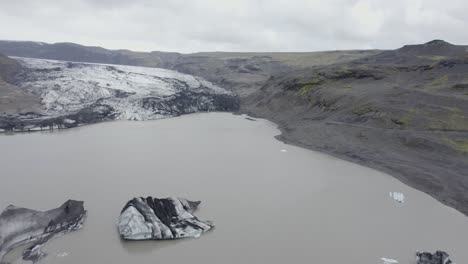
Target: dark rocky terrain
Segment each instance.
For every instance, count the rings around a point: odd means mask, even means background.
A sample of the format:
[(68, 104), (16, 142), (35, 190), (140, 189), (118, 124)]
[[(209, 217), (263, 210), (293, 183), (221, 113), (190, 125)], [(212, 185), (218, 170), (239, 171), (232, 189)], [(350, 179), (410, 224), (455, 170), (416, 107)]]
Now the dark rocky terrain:
[(279, 138), (288, 143), (323, 152), (387, 172), (409, 185), (427, 193), (444, 203), (468, 215), (468, 56), (467, 47), (453, 45), (443, 41), (434, 41), (420, 45), (412, 45), (389, 51), (341, 51), (306, 53), (208, 53), (186, 54), (155, 52), (147, 53), (122, 50), (114, 51), (65, 43), (48, 45), (44, 43), (2, 41), (0, 45), (0, 52), (13, 56), (160, 67), (200, 76), (239, 95), (241, 102), (240, 112), (272, 120), (278, 124), (283, 133)]
[(20, 64), (16, 61), (2, 54), (0, 54), (0, 77), (3, 81), (8, 82), (14, 82), (14, 76), (20, 72), (21, 68)]
[(6, 115), (10, 114), (23, 113), (31, 111), (35, 111), (40, 108), (39, 99), (38, 97), (27, 93), (14, 85), (15, 81), (15, 77), (20, 73), (22, 69), (19, 63), (16, 61), (7, 57), (0, 53), (0, 115)]
[(283, 133), (279, 138), (290, 143), (321, 151), (355, 162), (387, 172), (409, 185), (427, 193), (468, 215), (468, 54), (465, 47), (455, 46), (442, 41), (435, 41), (423, 45), (409, 46), (393, 51), (386, 51), (376, 55), (346, 63), (340, 63), (328, 66), (309, 68), (273, 77), (259, 90), (244, 101), (243, 111), (253, 115), (268, 118), (279, 124)]

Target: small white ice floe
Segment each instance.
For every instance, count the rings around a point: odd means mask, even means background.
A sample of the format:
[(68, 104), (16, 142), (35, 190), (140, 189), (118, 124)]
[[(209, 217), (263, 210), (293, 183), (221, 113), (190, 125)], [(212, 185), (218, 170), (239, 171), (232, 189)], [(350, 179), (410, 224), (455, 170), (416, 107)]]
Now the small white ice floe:
[(400, 263), (396, 260), (387, 258), (381, 258), (381, 259), (383, 262), (383, 264), (395, 264)]
[(70, 119), (64, 119), (63, 122), (67, 124), (73, 124), (77, 121)]
[(59, 258), (63, 258), (68, 256), (68, 253), (66, 252), (61, 252), (63, 253), (58, 253), (56, 256)]
[(287, 150), (286, 149), (282, 149), (281, 152), (287, 152)]
[(395, 192), (389, 192), (389, 196), (397, 202), (400, 203), (404, 203), (405, 197), (403, 193)]

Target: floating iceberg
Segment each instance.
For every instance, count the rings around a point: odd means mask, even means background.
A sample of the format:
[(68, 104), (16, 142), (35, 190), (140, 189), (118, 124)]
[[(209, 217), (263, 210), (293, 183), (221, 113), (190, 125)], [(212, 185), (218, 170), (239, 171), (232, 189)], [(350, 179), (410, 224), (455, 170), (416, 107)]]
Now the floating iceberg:
[(383, 262), (383, 264), (395, 264), (399, 263), (398, 261), (393, 259), (387, 258), (381, 258), (381, 259)]
[(404, 203), (405, 199), (405, 197), (403, 193), (397, 192), (391, 192), (390, 191), (389, 196), (397, 202), (400, 203)]
[(449, 254), (443, 251), (436, 251), (435, 253), (423, 252), (417, 252), (416, 254), (417, 264), (455, 264), (449, 258)]
[(79, 229), (83, 226), (83, 222), (86, 215), (82, 202), (70, 200), (58, 208), (43, 212), (18, 207), (10, 205), (3, 212), (0, 216), (0, 264), (5, 255), (11, 250), (23, 245), (28, 245), (23, 254), (23, 259), (35, 262), (45, 257), (47, 254), (41, 251), (43, 245), (51, 239)]
[(201, 221), (192, 214), (199, 207), (200, 201), (195, 202), (180, 198), (167, 198), (161, 199), (148, 197), (146, 198), (134, 198), (127, 203), (121, 213), (118, 223), (118, 231), (122, 238), (128, 240), (165, 240), (192, 237), (198, 238), (201, 234), (213, 228), (214, 224), (209, 221)]

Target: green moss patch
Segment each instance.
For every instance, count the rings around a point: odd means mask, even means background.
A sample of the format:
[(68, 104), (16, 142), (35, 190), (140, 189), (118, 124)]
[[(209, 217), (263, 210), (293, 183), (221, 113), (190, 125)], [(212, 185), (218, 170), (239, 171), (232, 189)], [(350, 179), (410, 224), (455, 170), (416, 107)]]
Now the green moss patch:
[(444, 138), (444, 141), (448, 143), (449, 147), (450, 146), (454, 149), (460, 152), (467, 153), (468, 153), (468, 139), (466, 138)]
[(449, 80), (449, 76), (447, 75), (443, 75), (434, 80), (431, 84), (433, 86), (437, 86), (446, 84)]
[(317, 85), (321, 83), (321, 80), (318, 78), (312, 78), (314, 79), (306, 80), (301, 80), (297, 83), (304, 85), (296, 92), (301, 95), (305, 95), (309, 90), (313, 88)]
[(431, 55), (422, 55), (418, 56), (418, 58), (427, 59), (435, 61), (439, 61), (448, 59), (450, 57), (445, 56)]
[(352, 113), (359, 116), (364, 115), (368, 113), (375, 112), (375, 110), (373, 108), (369, 107), (357, 107), (352, 109)]
[(311, 84), (303, 86), (301, 89), (299, 89), (298, 93), (301, 95), (305, 95), (309, 90), (315, 87), (315, 85), (314, 84)]
[(468, 121), (463, 112), (459, 109), (455, 107), (449, 107), (451, 108), (446, 108), (450, 111), (449, 112), (446, 117), (442, 120), (436, 120), (431, 122), (429, 126), (430, 129), (439, 130), (463, 131), (468, 131)]
[(349, 66), (347, 65), (343, 65), (340, 69), (341, 72), (345, 73), (349, 73), (350, 71)]

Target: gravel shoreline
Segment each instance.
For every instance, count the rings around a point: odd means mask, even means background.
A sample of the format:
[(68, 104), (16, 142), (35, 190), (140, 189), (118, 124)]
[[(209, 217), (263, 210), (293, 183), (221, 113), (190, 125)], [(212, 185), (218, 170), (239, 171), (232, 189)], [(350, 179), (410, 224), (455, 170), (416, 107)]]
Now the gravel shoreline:
[[(424, 153), (414, 151), (405, 151), (395, 144), (391, 144), (392, 140), (387, 141), (383, 140), (380, 144), (375, 141), (364, 144), (354, 141), (353, 137), (360, 134), (364, 134), (370, 137), (396, 139), (403, 137), (405, 133), (414, 134), (410, 131), (388, 131), (382, 135), (382, 130), (373, 132), (363, 128), (338, 128), (319, 122), (315, 123), (301, 124), (293, 119), (281, 119), (281, 114), (250, 109), (244, 109), (240, 112), (256, 118), (263, 118), (275, 123), (281, 132), (276, 138), (284, 143), (307, 149), (324, 153), (334, 157), (365, 166), (391, 175), (405, 184), (430, 195), (442, 203), (459, 211), (468, 217), (468, 201), (465, 190), (468, 185), (468, 177), (465, 176), (468, 171), (468, 164), (463, 160), (464, 156), (459, 157), (447, 156), (444, 149), (440, 149), (441, 155), (436, 152)], [(412, 136), (406, 135), (406, 139)], [(444, 162), (447, 166), (441, 166)]]

